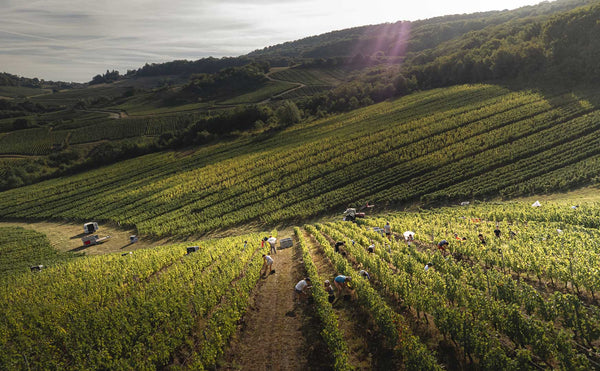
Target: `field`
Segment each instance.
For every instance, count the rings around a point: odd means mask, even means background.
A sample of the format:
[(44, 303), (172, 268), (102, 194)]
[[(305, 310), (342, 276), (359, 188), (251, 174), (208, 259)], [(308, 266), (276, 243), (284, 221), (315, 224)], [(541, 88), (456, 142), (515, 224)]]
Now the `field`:
[[(569, 197), (540, 198), (542, 207), (532, 208), (533, 199), (515, 203), (499, 199), (565, 190), (597, 182), (600, 164), (599, 97), (594, 90), (555, 92), (511, 89), (495, 85), (466, 85), (417, 93), (343, 114), (185, 150), (158, 152), (96, 169), (0, 193), (0, 269), (0, 369), (247, 369), (251, 368), (461, 370), (591, 369), (600, 367), (599, 251), (600, 205), (591, 187), (592, 199)], [(75, 116), (52, 125), (0, 133), (3, 175), (23, 156), (45, 154), (65, 140), (77, 147), (100, 141), (134, 140), (184, 128), (199, 117), (195, 112), (111, 119), (98, 112), (86, 112), (84, 120)], [(260, 241), (268, 234), (293, 238), (294, 248), (277, 251), (273, 273), (261, 277), (262, 255), (269, 251)], [(96, 220), (115, 235), (114, 240), (92, 248), (78, 247), (82, 222)], [(352, 277), (353, 291), (340, 295), (332, 306), (322, 283), (340, 274)], [(339, 221), (347, 205), (359, 208), (369, 202), (377, 206), (356, 223)], [(312, 289), (307, 303), (294, 298), (293, 286), (304, 277), (311, 277)], [(391, 241), (374, 230), (389, 221), (394, 232)], [(410, 229), (416, 236), (409, 246), (401, 233)], [(139, 235), (144, 243), (128, 245), (129, 234)], [(442, 238), (451, 242), (444, 252), (435, 246)], [(346, 241), (341, 253), (334, 252), (335, 241)], [(468, 201), (468, 207), (442, 207)], [(186, 255), (189, 246), (200, 246), (198, 251)], [(358, 271), (367, 270), (371, 279), (362, 278)], [(29, 271), (35, 265), (45, 266), (40, 272)], [(398, 212), (405, 206), (414, 212)]]
[[(178, 245), (76, 259), (32, 274), (19, 274), (7, 277), (0, 288), (2, 299), (0, 314), (3, 318), (0, 363), (1, 369), (50, 368), (70, 369), (74, 368), (147, 369), (171, 363), (174, 357), (184, 359), (189, 366), (196, 369), (215, 362), (245, 308), (250, 290), (256, 283), (262, 259), (258, 249), (244, 246), (244, 239), (256, 240), (257, 236), (250, 235), (216, 241), (205, 241), (198, 252), (185, 256), (187, 245)], [(2, 249), (11, 247), (2, 243)]]
[(41, 264), (45, 266), (53, 265), (71, 258), (75, 257), (76, 255), (56, 251), (45, 235), (37, 232), (19, 227), (6, 227), (2, 226), (0, 229), (0, 280), (22, 272), (28, 270), (32, 266), (37, 266)]
[[(598, 367), (598, 347), (600, 334), (600, 313), (596, 296), (598, 289), (598, 237), (597, 222), (598, 204), (572, 205), (568, 200), (535, 208), (528, 203), (502, 203), (440, 209), (415, 213), (394, 213), (378, 218), (369, 218), (357, 225), (341, 222), (305, 226), (308, 247), (313, 256), (325, 255), (330, 262), (315, 270), (320, 281), (331, 278), (331, 270), (352, 277), (358, 302), (364, 312), (371, 314), (373, 324), (385, 337), (385, 342), (396, 352), (407, 368), (418, 369), (453, 368), (500, 369), (586, 369)], [(388, 220), (397, 230), (391, 241), (371, 228), (382, 227)], [(331, 247), (334, 241), (346, 241), (345, 254), (336, 254)], [(416, 241), (408, 245), (402, 235), (407, 229), (414, 232)], [(435, 244), (443, 239), (450, 241), (450, 246), (443, 252)], [(370, 280), (366, 280), (357, 273), (360, 268), (370, 272)], [(436, 350), (437, 360), (432, 364), (428, 356)], [(367, 252), (368, 245), (375, 245), (373, 254)], [(486, 242), (482, 244), (477, 234), (482, 234)], [(493, 231), (497, 228), (501, 232), (498, 238)], [(428, 270), (424, 268), (429, 262), (432, 267)]]
[(0, 86), (0, 97), (16, 98), (21, 97), (30, 97), (34, 96), (47, 94), (51, 92), (50, 90), (46, 89), (36, 88), (5, 86)]
[(70, 145), (98, 142), (104, 140), (117, 140), (129, 138), (141, 138), (147, 136), (158, 136), (165, 132), (182, 130), (193, 122), (199, 115), (191, 113), (179, 113), (173, 115), (139, 118), (134, 117), (121, 119), (108, 119), (104, 117), (98, 117), (98, 114), (91, 114), (92, 118), (87, 120), (83, 118), (70, 123), (64, 123), (57, 129), (45, 127), (27, 129), (10, 132), (0, 136), (0, 154), (21, 155), (46, 155), (52, 153), (53, 147), (59, 146), (67, 140)]
[[(458, 370), (462, 369), (503, 370), (555, 369), (586, 370), (600, 366), (600, 335), (598, 231), (600, 204), (564, 198), (533, 207), (530, 202), (497, 202), (410, 212), (396, 212), (370, 215), (356, 224), (337, 220), (295, 227), (293, 251), (280, 250), (274, 257), (277, 271), (266, 279), (260, 280), (261, 253), (268, 253), (260, 244), (263, 233), (174, 244), (120, 253), (71, 258), (51, 265), (39, 272), (23, 272), (31, 262), (15, 268), (1, 279), (0, 367), (4, 369), (42, 368), (81, 369), (173, 368), (184, 369), (258, 367), (263, 351), (254, 347), (256, 355), (242, 350), (261, 339), (265, 326), (273, 321), (286, 321), (321, 330), (295, 333), (292, 346), (321, 368), (358, 369)], [(48, 245), (41, 234), (17, 228), (4, 229), (0, 249), (14, 251), (31, 260), (33, 255), (26, 246)], [(352, 291), (330, 304), (322, 284), (340, 274), (352, 277)], [(312, 278), (311, 300), (306, 304), (291, 302), (291, 285), (304, 276)], [(390, 222), (393, 232), (390, 239), (373, 229)], [(405, 230), (411, 230), (416, 238), (409, 245), (402, 236)], [(435, 244), (444, 238), (451, 243), (443, 252)], [(334, 241), (346, 242), (338, 254), (333, 250)], [(287, 346), (279, 351), (283, 362), (290, 353)], [(187, 246), (199, 246), (200, 250), (186, 255)], [(277, 327), (270, 330), (269, 335), (285, 334)], [(370, 274), (369, 280), (357, 273), (362, 269)], [(264, 299), (282, 297), (278, 305)], [(366, 252), (369, 245), (374, 245), (374, 253)], [(270, 312), (278, 310), (277, 319)], [(285, 236), (273, 230), (272, 235)]]
[(284, 82), (276, 81), (269, 81), (262, 87), (256, 90), (249, 93), (244, 94), (219, 102), (219, 104), (229, 105), (230, 104), (241, 104), (258, 103), (273, 96), (280, 94), (295, 87), (297, 85)]
[(291, 68), (273, 72), (270, 76), (274, 79), (296, 83), (298, 83), (309, 86), (335, 86), (344, 81), (348, 72), (345, 68), (330, 68), (326, 69), (320, 68)]
[[(363, 206), (367, 201), (379, 204), (400, 205), (420, 201), (430, 205), (439, 205), (450, 201), (480, 199), (500, 194), (508, 197), (568, 189), (597, 180), (600, 150), (598, 96), (592, 92), (542, 94), (534, 91), (514, 91), (494, 85), (468, 85), (424, 92), (313, 122), (295, 126), (271, 135), (248, 137), (199, 148), (193, 151), (156, 153), (77, 175), (0, 193), (0, 212), (6, 218), (65, 219), (79, 222), (89, 218), (118, 223), (136, 228), (139, 234), (157, 237), (199, 235), (244, 224), (259, 223), (263, 225), (292, 224), (299, 220), (344, 210), (347, 205)], [(115, 120), (97, 128), (72, 130), (71, 139), (76, 144), (95, 134), (96, 140), (152, 134), (152, 127), (142, 120), (139, 127), (133, 124), (121, 127), (123, 120)], [(40, 132), (40, 145), (31, 147), (32, 151), (44, 151), (50, 141)], [(178, 125), (161, 119), (155, 124)], [(9, 148), (9, 135), (0, 139)], [(31, 129), (32, 136), (38, 129)]]

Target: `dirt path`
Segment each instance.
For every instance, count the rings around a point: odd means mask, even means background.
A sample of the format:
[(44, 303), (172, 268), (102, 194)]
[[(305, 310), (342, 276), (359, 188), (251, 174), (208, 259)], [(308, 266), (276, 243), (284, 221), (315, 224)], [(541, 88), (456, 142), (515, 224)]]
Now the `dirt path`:
[(102, 110), (96, 109), (98, 110), (81, 110), (79, 111), (87, 112), (102, 113), (107, 114), (109, 118), (114, 119), (120, 119), (128, 117), (128, 115), (125, 111), (121, 110), (117, 112), (113, 110)]
[(36, 231), (45, 234), (54, 248), (60, 251), (85, 252), (86, 255), (95, 255), (116, 252), (121, 252), (130, 251), (143, 248), (168, 244), (167, 240), (153, 240), (141, 238), (136, 243), (131, 244), (128, 237), (137, 233), (133, 230), (122, 229), (111, 226), (100, 224), (98, 231), (94, 233), (101, 237), (108, 235), (112, 238), (101, 244), (84, 247), (81, 239), (84, 235), (83, 230), (83, 224), (47, 222), (0, 222), (0, 227), (15, 226)]
[(225, 370), (304, 370), (308, 369), (308, 364), (306, 352), (309, 347), (303, 332), (304, 322), (303, 309), (299, 306), (294, 304), (294, 296), (293, 287), (304, 275), (303, 266), (298, 257), (297, 248), (293, 247), (278, 251), (271, 255), (274, 260), (273, 268), (275, 272), (259, 282), (253, 295), (253, 300), (244, 318), (242, 326), (232, 340), (226, 353), (220, 369)]

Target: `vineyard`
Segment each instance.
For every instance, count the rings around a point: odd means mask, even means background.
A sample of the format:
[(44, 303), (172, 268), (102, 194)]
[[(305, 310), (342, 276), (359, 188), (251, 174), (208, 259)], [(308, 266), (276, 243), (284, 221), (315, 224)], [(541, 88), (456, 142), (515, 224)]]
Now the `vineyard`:
[[(600, 370), (600, 63), (600, 0), (556, 0), (509, 10), (494, 10), (342, 29), (258, 49), (246, 55), (185, 60), (190, 48), (178, 47), (189, 35), (178, 36), (168, 48), (182, 59), (148, 63), (123, 74), (108, 69), (88, 83), (48, 81), (0, 72), (0, 123), (0, 371), (60, 370), (171, 371), (196, 370), (475, 371)], [(214, 35), (209, 21), (228, 20), (228, 30), (246, 32), (227, 48), (210, 40), (195, 40), (194, 45), (211, 45), (217, 54), (264, 38), (261, 32), (281, 25), (280, 21), (258, 29), (243, 16), (288, 14), (320, 16), (313, 4), (198, 2), (192, 10), (212, 9), (207, 22), (193, 26)], [(56, 5), (43, 13), (12, 1), (6, 14), (16, 14), (18, 27), (38, 26), (35, 32), (8, 32), (8, 36), (64, 49), (70, 22), (100, 26), (112, 10), (84, 9), (70, 12)], [(72, 37), (77, 47), (101, 49), (103, 44), (131, 42), (138, 36)], [(62, 21), (61, 39), (36, 35), (50, 30)], [(127, 55), (128, 62), (159, 55), (150, 50)], [(141, 47), (164, 47), (167, 37), (160, 36)], [(117, 21), (135, 16), (125, 8), (115, 11)], [(183, 31), (192, 14), (184, 15), (175, 30)], [(4, 54), (31, 51), (26, 47), (6, 49)]]
[(284, 92), (291, 89), (296, 86), (296, 85), (285, 82), (273, 81), (269, 81), (262, 87), (254, 91), (237, 96), (223, 101), (219, 102), (219, 104), (227, 105), (234, 104), (241, 104), (258, 103), (267, 99), (273, 96)]
[[(527, 203), (505, 203), (441, 209), (415, 213), (395, 213), (365, 220), (357, 225), (345, 221), (304, 227), (304, 231), (296, 230), (302, 241), (313, 239), (312, 256), (325, 255), (336, 273), (352, 277), (357, 303), (370, 316), (371, 324), (385, 338), (383, 342), (408, 369), (459, 369), (470, 368), (490, 370), (561, 369), (582, 370), (600, 367), (600, 312), (596, 296), (598, 291), (599, 244), (597, 224), (598, 204), (576, 205), (563, 202), (533, 208)], [(323, 294), (318, 290), (313, 293), (316, 305), (324, 305), (324, 323), (334, 323), (343, 308), (333, 310), (322, 300)], [(307, 262), (312, 253), (305, 253), (306, 270), (320, 283), (331, 276), (323, 276)], [(396, 231), (390, 240), (375, 230), (389, 221)], [(345, 241), (343, 253), (334, 253), (334, 241)], [(413, 231), (416, 240), (407, 244), (402, 231)], [(337, 363), (347, 368), (347, 353), (338, 355)], [(451, 242), (444, 252), (435, 244), (443, 239)], [(338, 334), (330, 343), (342, 343), (350, 340)], [(357, 273), (361, 269), (368, 271), (371, 279), (367, 280)], [(373, 253), (368, 253), (367, 246), (375, 245)], [(477, 237), (483, 235), (484, 243)]]
[[(532, 207), (529, 202), (478, 203), (474, 205), (369, 216), (356, 223), (337, 221), (294, 227), (295, 244), (302, 270), (311, 281), (310, 299), (297, 314), (313, 316), (323, 346), (318, 351), (328, 353), (329, 368), (340, 370), (360, 369), (455, 370), (524, 370), (547, 369), (589, 370), (600, 367), (600, 313), (598, 293), (600, 286), (599, 203), (588, 202), (575, 205), (568, 199)], [(214, 239), (60, 261), (39, 272), (25, 272), (22, 265), (4, 274), (0, 288), (0, 368), (121, 369), (204, 369), (221, 368), (231, 340), (246, 328), (237, 324), (252, 317), (244, 316), (259, 284), (262, 256), (268, 249), (261, 246), (262, 233)], [(11, 250), (15, 261), (27, 257), (28, 246), (47, 245), (42, 235), (21, 229), (2, 230), (1, 252)], [(352, 279), (351, 294), (330, 302), (323, 283), (341, 274)], [(378, 231), (387, 221), (392, 227), (390, 238)], [(445, 238), (450, 244), (443, 251), (436, 244)], [(333, 248), (337, 240), (346, 242), (337, 253)], [(186, 253), (186, 246), (199, 245), (197, 252)], [(407, 241), (403, 232), (411, 230), (415, 240)], [(367, 270), (369, 278), (359, 274), (359, 270)], [(296, 272), (296, 280), (303, 278), (303, 272)]]
[(280, 80), (303, 84), (309, 86), (335, 86), (346, 79), (348, 71), (343, 68), (331, 68), (321, 69), (313, 68), (315, 69), (307, 68), (291, 68), (272, 73), (270, 76), (275, 79)]
[(40, 95), (47, 94), (51, 91), (49, 89), (33, 88), (24, 87), (4, 86), (0, 86), (0, 96), (12, 98), (32, 96)]
[(158, 136), (165, 132), (174, 132), (182, 130), (195, 121), (200, 116), (196, 114), (177, 114), (168, 116), (160, 116), (148, 118), (102, 119), (84, 120), (73, 128), (67, 126), (56, 130), (45, 127), (14, 131), (0, 136), (0, 154), (37, 155), (50, 154), (55, 146), (59, 146), (66, 141), (72, 145), (108, 140), (118, 140), (130, 138), (137, 138), (147, 136)]
[(343, 68), (290, 68), (278, 71), (269, 74), (271, 78), (278, 80), (300, 84), (300, 87), (281, 94), (278, 98), (285, 99), (294, 99), (306, 96), (310, 96), (330, 90), (336, 86), (347, 80), (348, 70)]
[[(258, 223), (264, 225), (291, 224), (310, 217), (342, 212), (347, 205), (363, 205), (368, 201), (378, 204), (399, 205), (420, 202), (432, 205), (504, 195), (510, 197), (544, 191), (566, 190), (597, 179), (600, 151), (600, 112), (597, 108), (598, 95), (592, 91), (546, 94), (530, 91), (513, 91), (495, 85), (467, 85), (424, 92), (339, 115), (297, 125), (261, 138), (245, 137), (198, 148), (193, 151), (156, 153), (84, 173), (0, 193), (0, 214), (7, 218), (62, 219), (77, 221), (92, 218), (134, 227), (142, 234), (156, 237), (201, 235), (243, 224)], [(109, 138), (155, 133), (155, 127), (177, 128), (180, 122), (158, 117), (156, 122), (132, 119), (130, 126), (122, 126), (123, 119), (92, 129), (75, 129), (69, 138), (76, 143), (90, 137)], [(42, 151), (48, 140), (41, 129), (29, 129), (32, 136), (39, 136), (40, 146), (31, 146), (30, 151)], [(13, 134), (0, 137), (3, 146)]]
[(258, 280), (262, 257), (256, 243), (246, 245), (245, 240), (259, 241), (257, 234), (240, 237), (202, 241), (198, 251), (186, 255), (186, 245), (181, 244), (92, 257), (83, 257), (30, 274), (13, 274), (4, 279), (0, 288), (0, 316), (2, 320), (0, 326), (0, 369), (153, 369), (171, 365), (183, 365), (191, 369), (209, 368), (223, 352), (225, 346), (247, 305), (248, 296)]
[(47, 267), (69, 259), (76, 255), (57, 252), (49, 242), (45, 235), (29, 230), (17, 227), (0, 227), (0, 279), (1, 279), (16, 273), (28, 270), (30, 267), (42, 265)]

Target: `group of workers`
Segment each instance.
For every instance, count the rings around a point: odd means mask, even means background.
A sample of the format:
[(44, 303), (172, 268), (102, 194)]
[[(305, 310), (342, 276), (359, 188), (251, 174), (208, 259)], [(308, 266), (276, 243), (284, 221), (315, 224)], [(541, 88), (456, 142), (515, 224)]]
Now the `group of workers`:
[[(343, 275), (337, 275), (333, 280), (333, 286), (329, 280), (324, 280), (324, 289), (328, 296), (329, 303), (334, 303), (341, 297), (348, 293), (353, 294), (353, 290), (349, 284), (352, 282), (352, 277)], [(310, 278), (304, 278), (296, 283), (294, 288), (295, 292), (295, 298), (301, 301), (307, 299), (309, 291), (312, 287)], [(261, 277), (264, 277), (275, 272), (272, 268), (274, 260), (270, 255), (262, 254), (264, 263), (260, 273)], [(267, 238), (263, 239), (262, 244), (263, 248), (265, 242), (269, 244), (271, 253), (276, 253), (275, 244), (276, 240), (272, 235)], [(345, 241), (337, 241), (334, 245), (334, 252), (345, 255)], [(437, 243), (437, 247), (444, 255), (449, 244), (447, 240), (443, 239)], [(383, 229), (387, 238), (391, 241), (392, 237), (391, 227), (388, 221)], [(409, 234), (404, 238), (410, 247), (414, 239), (414, 234)], [(369, 273), (364, 270), (360, 270), (359, 275), (367, 280), (371, 279)], [(367, 248), (367, 252), (373, 253), (375, 249), (375, 245), (371, 239), (370, 244)], [(480, 243), (485, 246), (487, 242), (483, 234), (479, 233), (478, 236)], [(457, 233), (454, 233), (454, 238), (460, 243), (466, 241), (466, 237), (459, 237)], [(495, 238), (500, 238), (501, 232), (497, 225), (494, 231)], [(427, 271), (433, 266), (433, 262), (428, 262), (423, 270)], [(509, 234), (512, 239), (516, 235), (512, 230)], [(355, 241), (352, 241), (353, 246)]]
[[(329, 280), (324, 280), (324, 289), (328, 296), (328, 301), (334, 305), (340, 298), (347, 294), (353, 295), (353, 290), (350, 285), (352, 281), (352, 276), (338, 275), (333, 279), (334, 286), (332, 286)], [(309, 291), (312, 287), (310, 278), (304, 278), (295, 285), (295, 300), (302, 301), (307, 301)], [(358, 275), (368, 280), (369, 280), (370, 276), (368, 272), (364, 270), (360, 270)]]

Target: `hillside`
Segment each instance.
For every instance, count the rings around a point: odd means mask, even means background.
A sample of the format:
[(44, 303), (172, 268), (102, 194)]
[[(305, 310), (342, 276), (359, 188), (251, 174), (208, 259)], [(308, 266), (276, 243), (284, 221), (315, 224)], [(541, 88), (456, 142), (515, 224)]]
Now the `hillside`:
[(477, 83), (486, 83), (512, 86), (516, 89), (553, 90), (557, 87), (577, 90), (592, 90), (600, 77), (596, 57), (599, 51), (600, 29), (596, 23), (600, 10), (597, 1), (560, 0), (514, 10), (442, 17), (421, 21), (367, 26), (333, 32), (275, 46), (240, 57), (149, 64), (120, 76), (117, 70), (96, 76), (89, 84), (55, 83), (3, 74), (0, 82), (0, 144), (0, 191), (84, 171), (146, 154), (174, 150), (268, 132), (279, 131), (301, 121), (308, 122), (432, 88)]
[[(600, 67), (600, 2), (585, 0), (557, 0), (515, 10), (451, 16), (342, 30), (270, 47), (240, 57), (148, 64), (124, 75), (108, 70), (87, 84), (69, 84), (0, 74), (0, 370), (247, 370), (582, 370), (600, 369), (600, 232), (600, 208), (597, 189), (600, 182)], [(92, 247), (81, 244), (81, 222), (97, 221), (110, 241)], [(367, 212), (353, 223), (341, 219), (348, 206)], [(305, 278), (312, 280), (305, 299), (292, 289)], [(264, 240), (269, 234), (280, 240), (274, 252)], [(338, 274), (351, 278), (346, 289), (334, 282)], [(267, 273), (262, 254), (271, 254), (274, 263)], [(281, 239), (290, 237), (293, 247), (283, 248)], [(326, 291), (325, 280), (334, 285), (333, 296)], [(389, 237), (381, 228), (390, 223)]]
[[(416, 21), (401, 21), (394, 23), (364, 26), (335, 31), (277, 45), (270, 46), (248, 53), (249, 57), (329, 58), (336, 57), (352, 57), (358, 54), (368, 56), (381, 52), (386, 56), (395, 56), (400, 57), (410, 53), (418, 53), (438, 46), (446, 42), (470, 33), (503, 24), (509, 24), (517, 20), (524, 20), (528, 22), (544, 20), (557, 13), (564, 12), (585, 5), (595, 3), (588, 0), (561, 0), (549, 2), (542, 2), (533, 6), (526, 6), (510, 11), (496, 11), (457, 15), (451, 15)], [(402, 48), (396, 47), (400, 41), (404, 44)]]
[(0, 193), (0, 213), (7, 219), (22, 218), (84, 221), (90, 218), (136, 227), (139, 234), (158, 237), (197, 235), (247, 224), (270, 226), (295, 223), (325, 214), (342, 212), (348, 205), (359, 207), (367, 202), (399, 206), (419, 202), (432, 205), (504, 195), (508, 197), (567, 189), (598, 181), (599, 102), (596, 90), (563, 93), (511, 89), (494, 85), (466, 85), (428, 91), (309, 123), (297, 124), (281, 131), (221, 142), (186, 151), (171, 151), (152, 154), (94, 170)]

